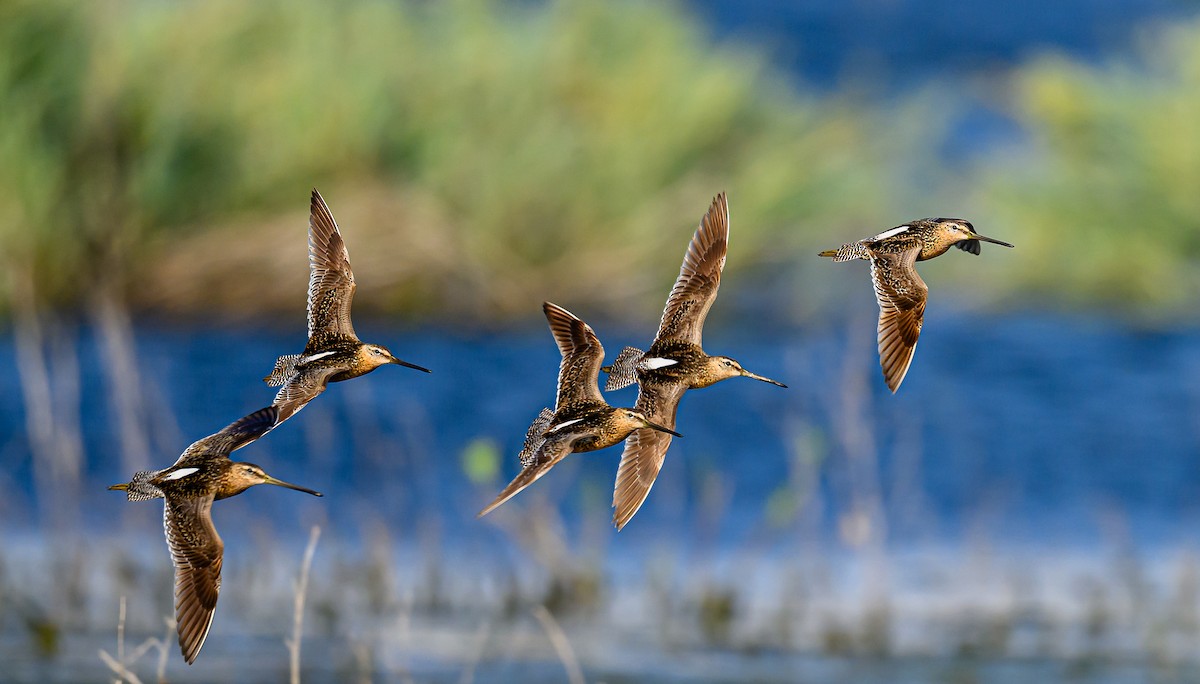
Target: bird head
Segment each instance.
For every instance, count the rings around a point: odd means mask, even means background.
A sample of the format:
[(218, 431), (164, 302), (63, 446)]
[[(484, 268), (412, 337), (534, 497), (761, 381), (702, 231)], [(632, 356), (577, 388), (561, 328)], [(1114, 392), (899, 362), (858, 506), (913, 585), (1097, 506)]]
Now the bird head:
[(269, 484), (307, 493), (314, 496), (323, 496), (320, 492), (279, 480), (269, 475), (259, 466), (255, 464), (241, 462), (234, 465), (232, 473), (231, 493), (221, 492), (225, 495), (218, 498), (223, 498), (239, 493), (252, 486), (264, 484)]
[(711, 381), (706, 386), (725, 379), (736, 377), (746, 377), (782, 387), (788, 387), (782, 383), (746, 370), (737, 360), (724, 356), (714, 356), (708, 358), (709, 371), (708, 376)]
[(630, 409), (618, 409), (623, 415), (626, 420), (636, 428), (648, 428), (678, 437), (682, 437), (682, 435), (662, 425), (656, 423), (649, 420), (646, 415), (638, 411)]
[(393, 355), (386, 347), (376, 344), (364, 344), (360, 351), (360, 355), (372, 369), (387, 364), (395, 364), (429, 373), (428, 369), (401, 360)]
[(956, 244), (959, 248), (974, 254), (980, 254), (979, 242), (983, 241), (1011, 248), (1014, 246), (1005, 242), (981, 235), (975, 232), (972, 223), (963, 219), (939, 218), (934, 220), (940, 234), (949, 238), (949, 242)]

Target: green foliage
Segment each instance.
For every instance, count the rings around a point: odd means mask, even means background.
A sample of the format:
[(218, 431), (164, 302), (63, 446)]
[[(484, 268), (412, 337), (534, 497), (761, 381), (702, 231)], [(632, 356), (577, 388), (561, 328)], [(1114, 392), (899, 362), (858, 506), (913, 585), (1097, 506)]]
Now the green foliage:
[(752, 48), (718, 43), (674, 4), (564, 0), (527, 4), (489, 0), (415, 1), (111, 2), (101, 6), (62, 0), (0, 3), (0, 158), (0, 309), (18, 294), (35, 303), (77, 307), (98, 287), (114, 287), (136, 304), (203, 314), (233, 305), (295, 315), (307, 189), (319, 185), (342, 222), (364, 287), (357, 308), (475, 320), (532, 317), (546, 297), (592, 312), (604, 307), (628, 320), (654, 318), (691, 230), (716, 192), (729, 190), (734, 232), (729, 271), (791, 272), (805, 293), (795, 304), (798, 315), (815, 311), (814, 301), (835, 296), (846, 283), (812, 259), (812, 252), (916, 216), (894, 214), (897, 206), (944, 207), (1018, 247), (985, 268), (966, 258), (928, 269), (930, 279), (970, 279), (974, 293), (1020, 292), (1073, 305), (1101, 305), (1140, 313), (1178, 311), (1200, 283), (1200, 23), (1151, 34), (1139, 59), (1092, 67), (1049, 56), (1012, 72), (1013, 113), (1029, 134), (1027, 142), (955, 175), (938, 173), (934, 152), (956, 98), (919, 93), (886, 106), (865, 106), (837, 95), (805, 98)]
[[(715, 44), (699, 25), (670, 4), (565, 0), (530, 4), (467, 0), (438, 3), (396, 2), (114, 2), (96, 6), (59, 0), (19, 0), (0, 9), (1, 180), (20, 191), (5, 199), (0, 235), (10, 261), (35, 264), (33, 278), (40, 300), (69, 304), (82, 298), (97, 278), (126, 283), (136, 276), (193, 282), (198, 292), (245, 275), (247, 263), (197, 258), (192, 269), (177, 260), (162, 274), (158, 254), (205, 248), (186, 239), (244, 216), (304, 210), (307, 187), (322, 186), (336, 211), (350, 203), (372, 204), (371, 193), (399, 196), (417, 212), (354, 226), (353, 255), (372, 245), (401, 262), (374, 276), (375, 300), (393, 308), (436, 307), (488, 316), (523, 311), (548, 295), (614, 305), (651, 291), (657, 301), (711, 195), (730, 191), (740, 258), (730, 268), (744, 268), (794, 246), (797, 222), (815, 226), (879, 195), (879, 175), (866, 120), (847, 103), (803, 101), (751, 51)], [(238, 232), (239, 251), (275, 252), (254, 230)], [(436, 253), (407, 243), (436, 241)], [(405, 297), (407, 290), (421, 293), (422, 304)], [(149, 289), (127, 288), (135, 301)]]
[(478, 438), (473, 440), (465, 447), (461, 457), (463, 470), (469, 480), (476, 485), (489, 485), (495, 482), (499, 472), (501, 453), (499, 448), (493, 440), (486, 438)]
[(1003, 273), (1008, 286), (1045, 294), (1069, 303), (1098, 303), (1144, 315), (1190, 306), (1200, 281), (1200, 25), (1196, 22), (1147, 36), (1141, 59), (1088, 67), (1058, 58), (1042, 58), (1015, 75), (1015, 113), (1032, 140), (1012, 157), (987, 164), (977, 181), (989, 226), (996, 225), (996, 234), (1017, 244), (1020, 254)]

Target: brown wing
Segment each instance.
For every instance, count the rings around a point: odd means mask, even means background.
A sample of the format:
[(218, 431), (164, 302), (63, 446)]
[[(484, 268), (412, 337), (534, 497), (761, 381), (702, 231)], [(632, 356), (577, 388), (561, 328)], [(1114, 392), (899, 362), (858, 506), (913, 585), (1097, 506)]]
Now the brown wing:
[[(614, 515), (613, 521), (618, 530), (622, 529), (640, 508), (647, 497), (663, 464), (673, 436), (648, 428), (633, 431), (626, 440), (617, 474), (613, 498)], [(639, 385), (639, 395), (636, 408), (652, 422), (674, 429), (678, 404), (687, 387), (682, 384), (646, 384)]]
[(878, 345), (882, 370), (889, 389), (894, 392), (899, 388), (911, 363), (922, 326), (928, 288), (915, 269), (915, 261), (921, 249), (918, 244), (904, 251), (896, 253), (872, 252), (871, 271), (873, 284), (880, 310), (878, 325)]
[(604, 402), (598, 386), (598, 377), (604, 354), (603, 347), (590, 326), (568, 311), (552, 303), (544, 302), (543, 309), (556, 342), (562, 355), (558, 380), (558, 386), (555, 411), (565, 405), (581, 401)]
[(524, 468), (496, 498), (493, 502), (483, 509), (477, 516), (481, 518), (501, 505), (544, 475), (556, 464), (571, 452), (571, 444), (573, 440), (564, 435), (562, 438), (544, 441), (534, 454), (530, 464)]
[(682, 340), (701, 346), (702, 331), (706, 316), (716, 297), (727, 252), (729, 225), (728, 207), (725, 194), (721, 193), (715, 198), (695, 233), (684, 258), (680, 273), (667, 300), (655, 343), (667, 340)]
[(214, 454), (227, 456), (232, 452), (260, 438), (274, 427), (279, 422), (279, 408), (273, 405), (248, 415), (238, 420), (214, 434), (196, 441), (187, 448), (177, 461), (175, 465), (187, 465), (190, 461), (210, 459)]
[(309, 245), (310, 278), (307, 303), (310, 345), (313, 338), (348, 338), (357, 340), (351, 322), (351, 305), (356, 286), (350, 265), (348, 251), (332, 215), (320, 194), (314, 188), (311, 199)]
[(275, 425), (280, 424), (302, 409), (309, 402), (326, 389), (329, 378), (339, 370), (333, 367), (312, 369), (295, 375), (278, 391), (273, 404), (278, 410), (278, 418)]
[(212, 495), (200, 498), (168, 498), (165, 505), (164, 526), (175, 569), (175, 605), (179, 642), (183, 656), (189, 664), (193, 663), (202, 647), (209, 631), (221, 584), (221, 571), (223, 556), (223, 544), (211, 520)]

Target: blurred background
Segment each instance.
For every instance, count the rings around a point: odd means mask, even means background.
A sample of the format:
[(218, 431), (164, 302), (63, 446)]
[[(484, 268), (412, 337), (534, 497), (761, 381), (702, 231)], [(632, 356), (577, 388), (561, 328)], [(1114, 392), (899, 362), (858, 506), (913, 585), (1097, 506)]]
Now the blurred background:
[[(0, 3), (0, 603), (0, 681), (116, 681), (138, 681), (279, 681), (288, 674), (294, 591), (311, 528), (321, 527), (307, 590), (300, 669), (306, 681), (1091, 682), (1200, 680), (1200, 386), (1200, 328), (1200, 5), (1190, 0), (953, 1), (949, 0), (680, 1), (210, 2), (11, 0)], [(685, 397), (668, 461), (645, 507), (621, 534), (611, 529), (609, 502), (620, 449), (574, 457), (485, 520), (473, 517), (512, 476), (527, 424), (552, 399), (559, 356), (539, 310), (550, 299), (591, 322), (610, 352), (649, 342), (688, 241), (713, 194), (729, 192), (733, 236), (722, 291), (706, 326), (705, 347), (791, 385), (785, 390), (738, 379)], [(338, 218), (357, 271), (356, 328), (433, 375), (388, 368), (331, 389), (281, 429), (236, 455), (326, 494), (324, 500), (262, 487), (213, 508), (226, 548), (222, 599), (204, 652), (190, 669), (174, 647), (170, 564), (157, 503), (131, 504), (104, 488), (139, 469), (167, 467), (189, 443), (272, 401), (260, 378), (303, 345), (308, 193), (316, 185)], [(833, 265), (815, 253), (922, 216), (960, 216), (1017, 249), (949, 254), (920, 268), (932, 289), (923, 340), (903, 389), (891, 397), (881, 378), (874, 344), (876, 308), (864, 263)], [(633, 405), (632, 388), (609, 396), (614, 405)]]

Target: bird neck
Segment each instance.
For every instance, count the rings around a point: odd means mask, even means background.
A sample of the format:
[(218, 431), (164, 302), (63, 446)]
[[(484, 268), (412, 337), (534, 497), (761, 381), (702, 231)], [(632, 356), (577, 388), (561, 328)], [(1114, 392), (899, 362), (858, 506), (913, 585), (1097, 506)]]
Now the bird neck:
[(220, 486), (216, 491), (213, 498), (217, 500), (228, 498), (239, 494), (258, 483), (242, 481), (229, 481), (227, 480), (222, 482)]
[(943, 254), (947, 251), (956, 243), (960, 241), (960, 237), (933, 232), (928, 238), (923, 241), (922, 249), (918, 256), (917, 260), (922, 261), (934, 258)]

